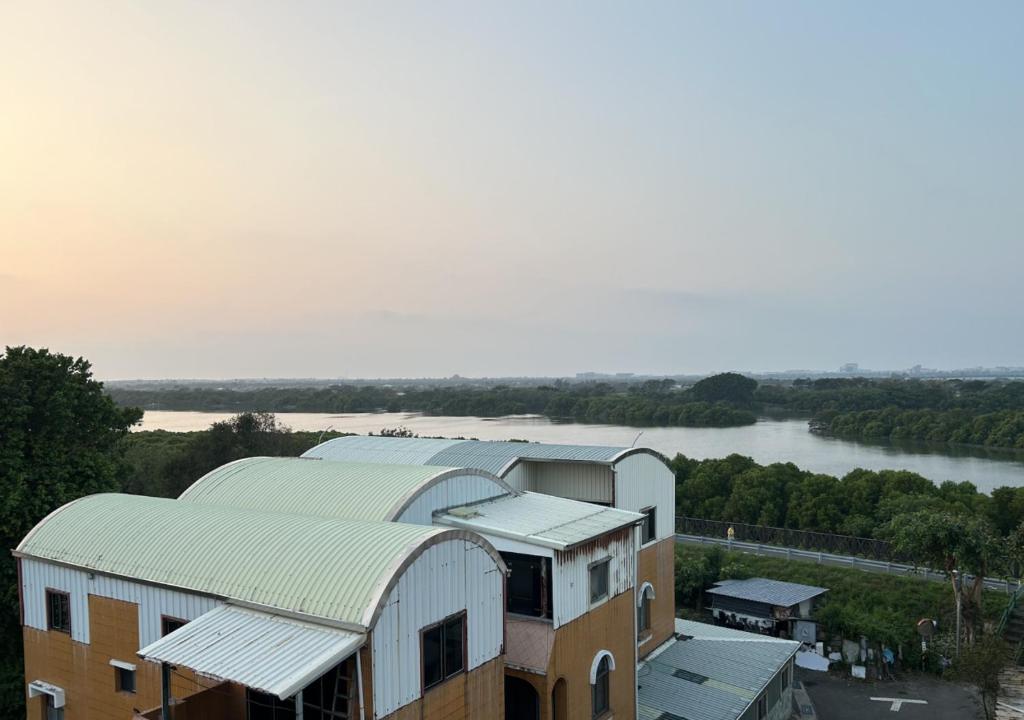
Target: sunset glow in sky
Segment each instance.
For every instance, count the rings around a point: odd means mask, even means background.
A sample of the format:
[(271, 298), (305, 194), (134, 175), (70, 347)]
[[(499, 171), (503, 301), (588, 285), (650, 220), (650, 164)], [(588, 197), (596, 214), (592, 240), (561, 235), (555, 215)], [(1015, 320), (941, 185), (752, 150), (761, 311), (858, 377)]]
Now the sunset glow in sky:
[(832, 368), (852, 360), (868, 367), (1024, 364), (1024, 3), (477, 3), (68, 2), (0, 4), (0, 345), (30, 344), (90, 358), (99, 377), (402, 376), (564, 374), (590, 370), (670, 373), (732, 369)]

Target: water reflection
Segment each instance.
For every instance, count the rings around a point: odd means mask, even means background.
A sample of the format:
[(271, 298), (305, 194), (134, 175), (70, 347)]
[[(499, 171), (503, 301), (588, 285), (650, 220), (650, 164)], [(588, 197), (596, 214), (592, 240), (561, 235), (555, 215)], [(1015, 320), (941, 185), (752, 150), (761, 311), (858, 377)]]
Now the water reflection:
[[(384, 413), (339, 415), (312, 413), (278, 413), (279, 421), (297, 430), (334, 430), (363, 434), (403, 425), (419, 435), (504, 440), (513, 438), (544, 442), (628, 446), (635, 444), (649, 446), (671, 457), (680, 452), (695, 458), (714, 458), (736, 453), (749, 456), (761, 463), (792, 462), (803, 469), (840, 476), (855, 468), (912, 470), (937, 482), (968, 480), (985, 492), (1002, 485), (1024, 486), (1024, 452), (928, 445), (920, 443), (864, 443), (812, 435), (803, 419), (763, 419), (754, 425), (734, 428), (639, 428), (610, 425), (558, 423), (537, 416), (514, 416), (498, 418), (436, 417), (405, 413)], [(228, 413), (146, 411), (141, 429), (203, 430), (213, 422), (231, 417)]]

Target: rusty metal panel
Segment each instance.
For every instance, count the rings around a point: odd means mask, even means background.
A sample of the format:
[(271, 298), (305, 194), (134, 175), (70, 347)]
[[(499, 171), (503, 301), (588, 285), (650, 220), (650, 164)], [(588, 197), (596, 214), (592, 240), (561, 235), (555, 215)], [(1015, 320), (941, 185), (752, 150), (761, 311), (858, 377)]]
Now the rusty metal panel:
[(608, 598), (594, 605), (599, 606), (623, 592), (632, 591), (634, 584), (636, 561), (635, 538), (636, 530), (631, 527), (610, 534), (598, 540), (564, 552), (556, 552), (553, 565), (554, 627), (558, 628), (585, 614), (591, 609), (589, 579), (590, 564), (605, 558), (610, 558)]

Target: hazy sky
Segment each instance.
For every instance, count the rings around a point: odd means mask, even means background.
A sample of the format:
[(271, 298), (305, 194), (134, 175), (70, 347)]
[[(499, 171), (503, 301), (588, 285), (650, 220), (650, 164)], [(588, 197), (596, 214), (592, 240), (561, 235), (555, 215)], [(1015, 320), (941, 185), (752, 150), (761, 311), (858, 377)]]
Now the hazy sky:
[(672, 372), (744, 369), (831, 368), (851, 360), (872, 368), (1024, 363), (1024, 3), (854, 2), (458, 3), (46, 2), (0, 2), (0, 344), (42, 345), (91, 359), (100, 377), (393, 376), (564, 374), (584, 370)]

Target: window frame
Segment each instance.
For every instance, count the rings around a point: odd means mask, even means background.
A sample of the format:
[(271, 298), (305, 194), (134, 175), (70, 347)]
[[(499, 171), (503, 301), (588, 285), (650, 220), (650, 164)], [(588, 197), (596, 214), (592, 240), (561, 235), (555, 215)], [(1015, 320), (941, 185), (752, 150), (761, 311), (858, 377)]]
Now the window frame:
[[(598, 663), (595, 675), (595, 681), (591, 684), (592, 694), (592, 711), (591, 716), (592, 720), (597, 720), (610, 714), (611, 710), (610, 681), (611, 663), (608, 654), (602, 656)], [(604, 688), (603, 692), (605, 705), (603, 708), (598, 708), (597, 704), (598, 698), (598, 687), (603, 684)]]
[[(641, 546), (644, 547), (653, 543), (658, 540), (656, 523), (657, 519), (657, 506), (650, 506), (639, 509), (639, 512), (645, 516), (641, 524)], [(648, 528), (650, 533), (650, 538), (647, 538)]]
[[(47, 627), (48, 631), (60, 632), (70, 636), (72, 632), (71, 601), (71, 596), (70, 592), (47, 587), (45, 590), (46, 614)], [(67, 604), (66, 613), (66, 627), (58, 627), (53, 624), (53, 609), (51, 598), (62, 597)]]
[[(161, 614), (160, 621), (161, 637), (165, 637), (178, 629), (187, 625), (190, 621), (178, 617)], [(169, 622), (180, 623), (179, 627), (170, 631), (166, 631), (166, 624)]]
[(790, 666), (788, 663), (782, 670), (780, 674), (780, 691), (785, 692), (789, 687), (789, 678)]
[(756, 720), (764, 720), (768, 717), (767, 698), (766, 693), (761, 693), (756, 700)]
[[(115, 691), (119, 693), (132, 694), (137, 694), (137, 678), (136, 671), (119, 665), (113, 665), (115, 672)], [(124, 682), (125, 674), (131, 678), (130, 688), (126, 687)]]
[[(421, 695), (432, 689), (442, 685), (449, 680), (459, 675), (467, 672), (468, 658), (467, 639), (468, 635), (467, 610), (461, 610), (435, 623), (425, 626), (419, 631), (420, 649)], [(441, 671), (441, 678), (428, 685), (426, 681), (426, 661), (424, 636), (437, 628), (441, 629), (439, 648)], [(457, 620), (461, 621), (461, 667), (456, 671), (449, 673), (446, 668), (447, 660), (447, 640), (448, 626)]]
[[(607, 556), (601, 559), (596, 560), (588, 564), (588, 591), (589, 605), (591, 608), (606, 602), (610, 599), (610, 571), (611, 557)], [(604, 568), (604, 586), (603, 593), (595, 598), (594, 591), (594, 579), (593, 570), (603, 566)]]

